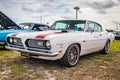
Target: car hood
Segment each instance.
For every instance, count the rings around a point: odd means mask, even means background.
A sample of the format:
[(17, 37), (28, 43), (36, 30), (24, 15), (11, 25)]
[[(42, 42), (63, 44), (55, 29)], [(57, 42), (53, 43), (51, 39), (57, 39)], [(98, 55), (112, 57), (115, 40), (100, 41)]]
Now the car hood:
[[(78, 33), (79, 32), (80, 35), (81, 33), (81, 35), (85, 33), (81, 32), (77, 31), (75, 32), (76, 31), (71, 31), (65, 32), (54, 30), (50, 30), (48, 31), (34, 32), (20, 33), (15, 35), (15, 37), (21, 38), (25, 40), (28, 39), (32, 39), (30, 38), (34, 39), (38, 38), (39, 39), (43, 39), (47, 40), (54, 39), (60, 37), (61, 37), (61, 38), (66, 36), (71, 37), (75, 35), (78, 35)], [(8, 35), (10, 36), (14, 35), (13, 33), (12, 35)]]
[(0, 25), (5, 29), (10, 29), (7, 27), (11, 27), (13, 30), (16, 26), (16, 29), (22, 29), (13, 21), (6, 15), (2, 12), (0, 10)]

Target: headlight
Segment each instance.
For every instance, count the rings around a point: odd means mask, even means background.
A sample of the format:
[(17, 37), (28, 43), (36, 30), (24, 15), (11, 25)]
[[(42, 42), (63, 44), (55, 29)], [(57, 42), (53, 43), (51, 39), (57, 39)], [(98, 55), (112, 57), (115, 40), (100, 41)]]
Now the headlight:
[(14, 45), (22, 46), (22, 42), (20, 38), (10, 37), (8, 37), (7, 40), (8, 43)]
[(37, 43), (38, 46), (43, 46), (43, 42), (39, 41)]
[(17, 39), (13, 39), (13, 42), (16, 43), (17, 43)]
[(13, 44), (13, 38), (11, 37), (10, 36), (7, 40), (9, 44)]
[(48, 49), (52, 48), (51, 47), (50, 41), (46, 41), (45, 43), (45, 47)]

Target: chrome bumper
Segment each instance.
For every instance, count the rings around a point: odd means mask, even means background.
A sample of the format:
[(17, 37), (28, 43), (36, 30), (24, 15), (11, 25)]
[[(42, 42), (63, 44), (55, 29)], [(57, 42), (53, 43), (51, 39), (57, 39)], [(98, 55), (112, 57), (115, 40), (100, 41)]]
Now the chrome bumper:
[[(47, 60), (57, 60), (58, 58), (57, 57), (58, 57), (59, 53), (56, 52), (52, 53), (51, 52), (49, 53), (49, 52), (46, 53), (41, 51), (41, 52), (37, 52), (37, 51), (30, 51), (30, 50), (26, 50), (26, 49), (19, 49), (19, 48), (14, 48), (14, 47), (5, 46), (7, 49), (19, 51), (18, 52), (28, 53), (31, 54), (31, 57), (34, 57), (34, 58), (47, 59)], [(35, 56), (34, 55), (37, 55), (37, 57)], [(33, 55), (33, 56), (32, 56)]]
[(4, 46), (5, 44), (5, 42), (0, 42), (0, 46)]

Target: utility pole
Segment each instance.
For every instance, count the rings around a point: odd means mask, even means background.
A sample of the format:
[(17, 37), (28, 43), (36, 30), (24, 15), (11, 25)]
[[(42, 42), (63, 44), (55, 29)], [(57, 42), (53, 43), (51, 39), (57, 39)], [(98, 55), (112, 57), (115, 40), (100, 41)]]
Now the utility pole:
[(120, 30), (120, 23), (119, 25), (119, 32)]
[(120, 23), (119, 26), (120, 28)]
[(42, 25), (42, 16), (40, 16), (40, 22)]
[(74, 10), (76, 10), (76, 19), (78, 19), (78, 11), (80, 8), (76, 6), (75, 8), (74, 6)]

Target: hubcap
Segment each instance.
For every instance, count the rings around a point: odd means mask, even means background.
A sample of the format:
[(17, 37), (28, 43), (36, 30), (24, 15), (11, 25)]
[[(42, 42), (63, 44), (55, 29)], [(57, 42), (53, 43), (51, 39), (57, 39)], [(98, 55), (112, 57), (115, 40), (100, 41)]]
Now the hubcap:
[(77, 62), (79, 57), (79, 53), (76, 47), (74, 46), (72, 47), (71, 47), (70, 51), (68, 53), (68, 60), (71, 65), (75, 65)]

